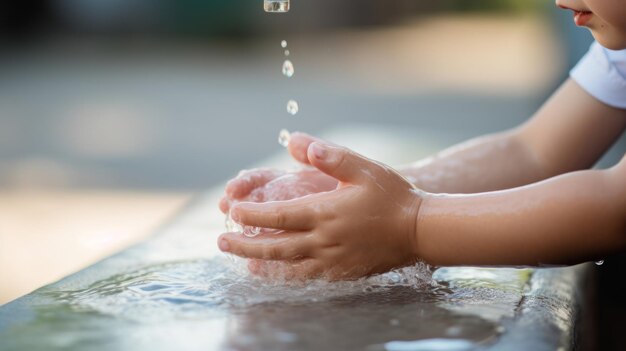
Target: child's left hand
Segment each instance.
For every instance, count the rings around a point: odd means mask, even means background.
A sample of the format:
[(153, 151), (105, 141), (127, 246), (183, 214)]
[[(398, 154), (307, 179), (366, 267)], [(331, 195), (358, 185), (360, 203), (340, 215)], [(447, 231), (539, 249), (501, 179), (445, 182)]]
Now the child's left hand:
[(253, 258), (250, 269), (263, 275), (263, 260), (278, 261), (289, 261), (289, 278), (308, 278), (321, 277), (331, 280), (356, 278), (383, 272), (414, 263), (417, 259), (416, 221), (422, 198), (418, 190), (390, 167), (368, 159), (347, 149), (317, 141), (308, 146), (307, 156), (310, 164), (339, 181), (339, 185), (336, 190), (311, 195), (287, 201), (260, 203), (243, 202), (232, 207), (231, 212), (232, 219), (243, 225), (284, 230), (283, 233), (250, 238), (236, 233), (225, 233), (218, 239), (219, 249), (242, 257)]

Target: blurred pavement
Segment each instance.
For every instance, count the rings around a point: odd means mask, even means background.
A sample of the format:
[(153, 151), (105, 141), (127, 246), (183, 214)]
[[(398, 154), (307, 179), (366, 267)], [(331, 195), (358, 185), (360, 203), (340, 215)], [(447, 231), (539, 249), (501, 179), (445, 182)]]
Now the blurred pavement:
[[(563, 69), (561, 56), (550, 27), (539, 18), (528, 16), (483, 16), (438, 16), (395, 26), (306, 35), (278, 37), (246, 44), (215, 41), (167, 42), (142, 39), (122, 41), (56, 41), (3, 56), (0, 69), (0, 188), (63, 187), (169, 189), (198, 190), (234, 175), (242, 167), (280, 148), (276, 141), (280, 128), (318, 133), (338, 123), (378, 123), (415, 129), (430, 128), (463, 132), (462, 138), (513, 127), (532, 114)], [(289, 80), (279, 71), (284, 58), (280, 40), (287, 39), (296, 74)], [(288, 98), (300, 102), (300, 113), (292, 118), (284, 108)]]

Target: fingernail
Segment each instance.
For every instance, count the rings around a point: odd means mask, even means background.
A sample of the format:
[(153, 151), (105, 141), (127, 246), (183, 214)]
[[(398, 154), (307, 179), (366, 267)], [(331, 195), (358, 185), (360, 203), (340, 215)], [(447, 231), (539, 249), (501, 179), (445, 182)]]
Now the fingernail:
[(322, 143), (315, 143), (311, 144), (311, 150), (313, 154), (317, 159), (322, 160), (326, 158), (328, 153), (328, 152), (324, 145), (320, 144)]
[(228, 252), (230, 249), (230, 245), (226, 239), (220, 239), (218, 243), (219, 249), (224, 252)]

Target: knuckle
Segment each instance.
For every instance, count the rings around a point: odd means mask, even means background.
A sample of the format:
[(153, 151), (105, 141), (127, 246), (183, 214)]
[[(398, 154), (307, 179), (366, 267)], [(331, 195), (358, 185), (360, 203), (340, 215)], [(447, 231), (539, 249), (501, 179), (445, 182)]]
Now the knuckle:
[(265, 249), (265, 253), (264, 255), (266, 259), (272, 260), (276, 260), (280, 258), (280, 252), (281, 252), (279, 248), (275, 246), (269, 246)]
[(286, 216), (284, 212), (277, 212), (273, 218), (273, 222), (272, 224), (274, 228), (282, 228), (286, 223)]
[(345, 149), (341, 149), (338, 153), (337, 158), (333, 166), (334, 169), (341, 169), (347, 165), (349, 158), (350, 151), (349, 151)]
[(330, 222), (335, 220), (338, 216), (338, 212), (333, 203), (325, 202), (313, 208), (310, 215), (313, 221), (316, 223)]

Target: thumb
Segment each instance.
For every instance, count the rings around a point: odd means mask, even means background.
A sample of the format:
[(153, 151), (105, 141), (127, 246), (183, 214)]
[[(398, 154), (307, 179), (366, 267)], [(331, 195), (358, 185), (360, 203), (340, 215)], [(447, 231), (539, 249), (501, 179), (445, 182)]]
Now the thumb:
[(288, 150), (292, 157), (299, 162), (305, 164), (310, 164), (307, 156), (307, 151), (310, 144), (316, 141), (321, 140), (319, 139), (304, 133), (299, 132), (295, 132), (291, 134), (291, 138), (288, 145)]
[(311, 143), (307, 151), (307, 155), (310, 163), (312, 165), (324, 173), (329, 175), (342, 182), (346, 182), (356, 184), (362, 184), (371, 180), (381, 174), (383, 170), (381, 165), (365, 157), (346, 148), (316, 141)]
[(322, 142), (331, 145), (336, 145), (329, 142), (302, 132), (295, 132), (291, 134), (290, 140), (288, 146), (288, 150), (292, 157), (296, 160), (304, 164), (310, 164), (308, 157), (308, 149), (311, 144), (315, 142)]

